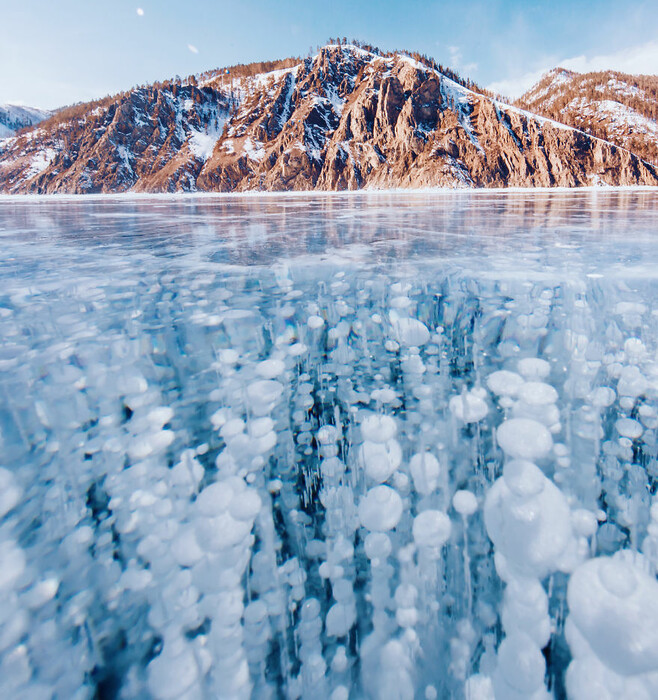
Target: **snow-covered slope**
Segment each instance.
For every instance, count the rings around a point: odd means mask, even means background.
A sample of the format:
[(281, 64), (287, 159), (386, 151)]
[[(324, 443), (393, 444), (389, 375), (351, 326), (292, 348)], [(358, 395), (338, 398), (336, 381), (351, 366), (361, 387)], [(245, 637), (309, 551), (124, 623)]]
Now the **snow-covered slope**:
[(658, 77), (629, 75), (611, 71), (581, 74), (560, 68), (556, 68), (548, 73), (520, 99), (519, 104), (532, 111), (569, 124), (628, 149), (653, 162), (658, 164)]
[(425, 58), (397, 53), (386, 54), (351, 45), (328, 45), (308, 59), (267, 64), (278, 69), (259, 72), (243, 65), (228, 75), (222, 71), (137, 89), (90, 104), (62, 110), (34, 131), (0, 143), (0, 191), (13, 192), (219, 191), (447, 187), (503, 187), (658, 184), (657, 170), (629, 152), (578, 130), (503, 103), (482, 92), (469, 89), (469, 84)]
[(31, 107), (8, 104), (2, 104), (0, 107), (0, 138), (4, 138), (12, 136), (20, 129), (37, 124), (52, 115), (51, 111)]

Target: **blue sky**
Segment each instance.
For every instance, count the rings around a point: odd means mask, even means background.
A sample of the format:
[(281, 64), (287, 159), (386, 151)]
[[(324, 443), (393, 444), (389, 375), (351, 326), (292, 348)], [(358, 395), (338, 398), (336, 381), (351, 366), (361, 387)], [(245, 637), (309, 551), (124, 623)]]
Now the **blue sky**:
[(423, 52), (483, 85), (514, 96), (557, 64), (580, 70), (614, 68), (631, 72), (658, 73), (658, 0), (636, 1), (604, 0), (585, 2), (562, 0), (473, 0), (449, 1), (409, 0), (401, 2), (366, 0), (212, 0), (114, 0), (110, 3), (92, 0), (0, 0), (0, 103), (12, 102), (50, 108), (123, 90), (142, 83), (229, 64), (304, 54), (331, 36), (356, 37), (386, 49), (399, 48)]

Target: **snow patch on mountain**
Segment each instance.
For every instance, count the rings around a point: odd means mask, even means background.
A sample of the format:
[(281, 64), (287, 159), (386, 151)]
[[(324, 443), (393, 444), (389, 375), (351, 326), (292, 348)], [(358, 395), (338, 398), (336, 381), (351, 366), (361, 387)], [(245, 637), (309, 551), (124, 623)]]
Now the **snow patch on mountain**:
[(456, 113), (462, 127), (467, 134), (472, 143), (482, 152), (482, 147), (476, 135), (471, 121), (472, 107), (469, 95), (474, 93), (443, 75), (437, 72), (441, 79), (441, 92), (443, 98)]
[(251, 78), (251, 84), (256, 88), (266, 87), (272, 84), (276, 84), (290, 74), (296, 75), (302, 64), (299, 64), (290, 68), (281, 69), (259, 74)]
[(36, 124), (51, 116), (54, 112), (26, 106), (7, 104), (2, 104), (0, 107), (0, 138), (5, 138), (13, 135), (19, 130)]
[(279, 117), (279, 128), (283, 128), (284, 124), (289, 120), (293, 110), (292, 98), (297, 82), (297, 73), (295, 72), (291, 77), (287, 79), (288, 86), (283, 101), (283, 108)]
[(245, 141), (243, 145), (243, 149), (249, 159), (256, 161), (261, 161), (265, 156), (265, 151), (262, 142), (257, 141), (252, 139), (248, 137)]
[(407, 63), (417, 70), (421, 71), (426, 72), (428, 71), (428, 67), (422, 64), (418, 61), (404, 54), (396, 54), (396, 58), (398, 58), (404, 62)]
[(595, 89), (600, 92), (604, 92), (607, 90), (615, 90), (619, 95), (636, 97), (640, 96), (644, 98), (646, 97), (645, 92), (636, 87), (628, 85), (628, 84), (615, 78), (610, 78), (605, 85), (597, 85)]
[(120, 145), (116, 148), (121, 161), (121, 164), (125, 170), (132, 175), (134, 171), (131, 162), (131, 157), (132, 153), (125, 145)]
[(47, 148), (37, 152), (35, 156), (32, 159), (30, 167), (27, 174), (27, 179), (37, 176), (42, 172), (47, 169), (57, 154), (56, 150), (52, 148)]
[(611, 100), (602, 100), (589, 103), (585, 98), (578, 98), (567, 105), (569, 109), (578, 110), (583, 114), (607, 120), (611, 129), (623, 133), (631, 131), (654, 135), (658, 139), (658, 126), (657, 122), (641, 115), (631, 108), (619, 102)]
[(195, 157), (205, 162), (211, 156), (220, 134), (214, 130), (204, 131), (192, 130), (188, 143), (190, 149)]
[(342, 114), (344, 104), (345, 100), (339, 96), (337, 92), (333, 86), (329, 86), (326, 91), (328, 101), (331, 105), (334, 112), (339, 116)]
[(211, 157), (217, 142), (220, 138), (227, 120), (227, 116), (218, 116), (215, 122), (206, 130), (195, 129), (191, 129), (188, 144), (191, 151), (196, 158), (205, 162)]

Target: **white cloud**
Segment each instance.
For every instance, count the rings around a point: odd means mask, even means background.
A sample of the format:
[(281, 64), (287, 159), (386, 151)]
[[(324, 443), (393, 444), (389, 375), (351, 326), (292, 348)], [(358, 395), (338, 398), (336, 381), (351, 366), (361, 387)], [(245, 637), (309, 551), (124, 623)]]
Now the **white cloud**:
[(556, 66), (548, 66), (536, 71), (529, 72), (517, 77), (494, 82), (486, 86), (488, 90), (512, 99), (518, 98), (540, 80), (543, 75)]
[(144, 15), (144, 10), (140, 7), (136, 9), (137, 15), (142, 16)]
[(506, 79), (492, 83), (486, 87), (497, 93), (513, 98), (519, 97), (527, 90), (540, 80), (545, 73), (558, 66), (582, 73), (607, 70), (616, 70), (622, 72), (637, 74), (658, 74), (658, 42), (654, 41), (642, 45), (628, 48), (609, 54), (588, 57), (584, 55), (563, 59), (552, 65), (545, 65), (539, 69)]
[(580, 56), (566, 60), (562, 65), (566, 68), (580, 72), (587, 72), (611, 69), (633, 74), (658, 74), (658, 42), (654, 41), (638, 46), (625, 49), (613, 54), (597, 56), (590, 58)]
[(474, 62), (464, 63), (462, 53), (460, 47), (456, 46), (449, 46), (448, 49), (450, 57), (449, 67), (460, 73), (463, 78), (470, 77), (470, 74), (477, 70), (478, 64)]
[(195, 46), (191, 44), (188, 44), (188, 50), (193, 53), (196, 54), (200, 53), (199, 52), (198, 48)]

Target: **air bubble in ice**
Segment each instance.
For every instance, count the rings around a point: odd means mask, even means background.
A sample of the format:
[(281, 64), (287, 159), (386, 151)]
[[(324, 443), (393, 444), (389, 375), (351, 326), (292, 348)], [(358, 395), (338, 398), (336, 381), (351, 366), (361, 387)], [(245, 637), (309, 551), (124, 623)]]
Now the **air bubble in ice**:
[(503, 476), (496, 481), (487, 494), (484, 509), (485, 524), (490, 538), (495, 544), (497, 553), (503, 555), (508, 564), (521, 574), (540, 578), (561, 567), (568, 548), (572, 543), (572, 532), (569, 506), (563, 493), (541, 471), (536, 465), (526, 461), (517, 460), (506, 464)]
[[(501, 643), (498, 653), (498, 668), (494, 680), (494, 686), (496, 697), (504, 698), (523, 697), (536, 699), (549, 697), (543, 686), (546, 664), (540, 649), (525, 635), (520, 632), (504, 639)], [(535, 696), (536, 691), (541, 691), (541, 695)]]
[(362, 526), (373, 532), (386, 532), (396, 527), (402, 515), (403, 509), (402, 500), (395, 490), (385, 485), (381, 485), (371, 488), (362, 498), (358, 507), (358, 515)]
[(426, 510), (418, 514), (414, 519), (412, 529), (414, 541), (418, 547), (437, 548), (442, 547), (449, 538), (451, 533), (451, 523), (449, 518), (445, 513), (435, 510)]
[(641, 555), (623, 549), (611, 557), (598, 557), (582, 564), (574, 571), (569, 582), (567, 594), (570, 610), (565, 629), (573, 658), (566, 675), (568, 695), (576, 700), (590, 700), (598, 687), (608, 697), (654, 697), (658, 687), (656, 672), (658, 668), (658, 607), (656, 603), (658, 587), (655, 577), (648, 575)]
[(390, 538), (386, 534), (377, 532), (371, 532), (366, 536), (364, 545), (366, 554), (369, 559), (373, 559), (384, 560), (392, 553), (392, 546)]
[(526, 358), (519, 360), (517, 367), (520, 374), (528, 381), (540, 381), (546, 378), (550, 373), (550, 364), (545, 360), (538, 358)]
[(440, 468), (439, 462), (433, 454), (429, 452), (423, 452), (412, 455), (409, 466), (415, 490), (422, 495), (427, 495), (436, 490), (439, 482)]
[(389, 440), (385, 443), (379, 443), (366, 441), (360, 446), (359, 457), (368, 477), (374, 481), (379, 483), (387, 481), (394, 473), (400, 465), (402, 457), (401, 448), (396, 440)]
[(558, 398), (557, 391), (550, 385), (542, 382), (528, 381), (521, 386), (518, 393), (519, 399), (527, 404), (535, 406), (551, 404), (556, 402)]
[(316, 330), (323, 327), (325, 322), (320, 316), (316, 315), (310, 315), (307, 320), (307, 324), (311, 329)]
[(259, 363), (256, 367), (257, 374), (266, 379), (273, 379), (281, 375), (285, 370), (285, 363), (279, 359), (269, 359)]
[(426, 344), (430, 338), (430, 333), (426, 325), (422, 322), (416, 319), (405, 317), (392, 319), (394, 335), (399, 344), (406, 347), (420, 347)]
[(475, 513), (478, 507), (476, 496), (471, 491), (465, 490), (457, 490), (453, 497), (453, 506), (458, 513), (463, 516), (468, 517)]
[(627, 418), (620, 418), (615, 422), (615, 426), (619, 435), (632, 439), (637, 439), (642, 435), (643, 429), (642, 424), (635, 420)]
[(489, 411), (489, 408), (480, 391), (475, 389), (469, 392), (465, 392), (460, 395), (454, 396), (450, 399), (449, 404), (450, 411), (460, 420), (466, 423), (471, 423), (480, 421), (486, 417)]
[(500, 370), (490, 374), (487, 378), (487, 386), (493, 393), (499, 396), (516, 396), (519, 390), (523, 385), (525, 380), (518, 374), (514, 372), (506, 370)]
[(22, 490), (18, 484), (12, 472), (0, 466), (0, 519), (16, 506), (19, 502), (22, 496)]
[(553, 442), (551, 435), (545, 426), (535, 420), (519, 418), (514, 418), (501, 423), (496, 432), (498, 443), (507, 456), (514, 458), (526, 459), (530, 460), (543, 458), (550, 452)]
[(384, 415), (370, 414), (365, 418), (361, 424), (361, 431), (364, 439), (376, 443), (385, 443), (395, 437), (397, 430), (395, 421), (392, 417)]

